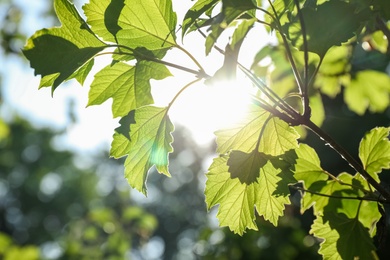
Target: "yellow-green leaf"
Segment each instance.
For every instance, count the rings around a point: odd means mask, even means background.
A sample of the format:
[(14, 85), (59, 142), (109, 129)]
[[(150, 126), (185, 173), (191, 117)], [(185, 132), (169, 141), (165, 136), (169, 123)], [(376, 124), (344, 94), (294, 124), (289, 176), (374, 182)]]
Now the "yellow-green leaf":
[(287, 173), (275, 168), (265, 155), (254, 150), (249, 153), (238, 151), (233, 151), (227, 156), (223, 156), (215, 158), (207, 174), (207, 179), (205, 193), (207, 205), (209, 209), (219, 203), (218, 216), (221, 226), (228, 226), (232, 231), (241, 235), (248, 229), (258, 230), (255, 221), (255, 208), (259, 215), (263, 216), (267, 220), (276, 225), (279, 217), (283, 215), (284, 205), (290, 203), (288, 198), (289, 194), (288, 185), (292, 180)]
[(370, 70), (363, 71), (357, 72), (354, 78), (352, 78), (350, 83), (345, 89), (345, 94), (344, 99), (350, 109), (360, 115), (363, 115), (367, 109), (373, 112), (381, 112), (385, 110), (389, 105), (390, 83), (390, 78), (386, 73)]
[(154, 102), (151, 94), (150, 79), (162, 79), (171, 75), (167, 68), (163, 65), (156, 63), (145, 61), (140, 61), (135, 66), (131, 66), (125, 63), (120, 62), (107, 66), (96, 74), (89, 93), (89, 100), (88, 105), (97, 105), (101, 104), (110, 98), (113, 98), (112, 108), (113, 116), (116, 117), (127, 115), (130, 111), (142, 106), (151, 104)]
[(130, 124), (130, 140), (121, 134), (114, 135), (114, 138), (119, 139), (114, 141), (116, 147), (112, 147), (112, 150), (121, 151), (116, 154), (126, 153), (127, 157), (125, 164), (125, 176), (131, 186), (136, 189), (145, 194), (147, 193), (146, 184), (146, 180), (148, 172), (153, 165), (156, 166), (157, 172), (170, 176), (168, 168), (168, 154), (173, 151), (171, 144), (173, 140), (172, 134), (174, 127), (167, 114), (167, 108), (163, 108), (151, 106), (144, 106), (136, 110), (134, 114), (134, 120), (130, 121), (135, 123)]
[(375, 180), (379, 182), (378, 174), (384, 169), (390, 169), (390, 142), (388, 137), (389, 135), (390, 128), (378, 127), (373, 129), (365, 135), (360, 144), (359, 151), (359, 156), (362, 162), (365, 169)]

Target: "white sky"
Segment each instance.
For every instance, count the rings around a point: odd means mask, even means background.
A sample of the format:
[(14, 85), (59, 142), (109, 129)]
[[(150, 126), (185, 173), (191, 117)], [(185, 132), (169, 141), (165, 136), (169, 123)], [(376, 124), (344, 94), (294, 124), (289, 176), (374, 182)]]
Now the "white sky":
[[(38, 90), (40, 77), (34, 77), (33, 70), (26, 65), (22, 67), (20, 61), (11, 59), (7, 61), (2, 70), (8, 74), (3, 80), (5, 89), (4, 98), (7, 104), (24, 117), (30, 119), (37, 126), (49, 126), (59, 129), (67, 127), (67, 134), (58, 141), (62, 147), (82, 152), (95, 150), (97, 146), (109, 149), (114, 129), (118, 126), (117, 119), (112, 119), (111, 108), (111, 100), (102, 105), (85, 108), (87, 102), (89, 86), (93, 78), (90, 73), (84, 88), (74, 81), (61, 85), (55, 92), (52, 99), (50, 87)], [(221, 116), (212, 112), (213, 108), (221, 107), (214, 96), (210, 96), (209, 87), (199, 84), (186, 90), (172, 108), (170, 115), (175, 124), (180, 123), (190, 128), (196, 141), (201, 144), (205, 144), (213, 139), (213, 133), (219, 125), (227, 123), (219, 120)], [(194, 79), (191, 75), (180, 73), (176, 74), (178, 70), (170, 69), (175, 76), (163, 81), (152, 82), (153, 91), (157, 105), (166, 105), (180, 88)], [(204, 39), (196, 33), (192, 33), (184, 40), (184, 47), (192, 52), (205, 68), (208, 73), (212, 74), (222, 65), (223, 57), (215, 51), (204, 60)], [(43, 8), (45, 1), (39, 1), (17, 0), (29, 11), (25, 26), (27, 34), (31, 35), (34, 31), (48, 26), (43, 19), (38, 20), (39, 11)], [(254, 51), (258, 51), (269, 39), (263, 34), (262, 40), (255, 40), (258, 46), (254, 47), (248, 43), (241, 48), (241, 61), (249, 65)], [(186, 57), (176, 52), (170, 52), (165, 60), (195, 68)], [(70, 99), (74, 99), (78, 123), (70, 126), (67, 117), (67, 104)], [(195, 2), (180, 0), (172, 2), (176, 10), (190, 7)], [(225, 111), (225, 121), (232, 117), (233, 110)], [(231, 108), (233, 108), (234, 99), (228, 99)], [(179, 23), (181, 23), (183, 14), (178, 13)], [(223, 48), (226, 43), (226, 38), (224, 43), (218, 45)], [(1, 116), (6, 117), (7, 110)], [(176, 6), (179, 2), (183, 6)]]

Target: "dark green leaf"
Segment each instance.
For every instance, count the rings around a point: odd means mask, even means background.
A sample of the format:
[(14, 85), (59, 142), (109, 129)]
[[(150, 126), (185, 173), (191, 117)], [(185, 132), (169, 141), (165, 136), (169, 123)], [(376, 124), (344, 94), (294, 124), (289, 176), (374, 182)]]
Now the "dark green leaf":
[[(100, 41), (88, 27), (88, 26), (78, 13), (73, 4), (65, 0), (55, 0), (54, 6), (59, 19), (62, 23), (62, 27), (59, 28), (45, 29), (38, 31), (29, 39), (23, 51), (24, 55), (30, 60), (30, 64), (35, 70), (36, 75), (40, 74), (45, 82), (41, 82), (40, 86), (48, 86), (51, 82), (53, 92), (62, 82), (66, 80), (75, 72), (99, 52), (107, 46)], [(49, 76), (49, 78), (44, 77)]]

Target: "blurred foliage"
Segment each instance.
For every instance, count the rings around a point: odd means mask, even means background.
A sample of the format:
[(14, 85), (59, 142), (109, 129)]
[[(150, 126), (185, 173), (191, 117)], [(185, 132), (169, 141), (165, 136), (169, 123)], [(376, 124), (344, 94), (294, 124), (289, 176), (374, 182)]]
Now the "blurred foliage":
[[(214, 149), (198, 148), (186, 132), (179, 129), (174, 133), (175, 151), (171, 156), (170, 166), (173, 176), (169, 179), (157, 174), (151, 174), (148, 182), (149, 198), (138, 198), (139, 194), (130, 190), (122, 174), (123, 170), (120, 163), (107, 159), (108, 155), (103, 152), (98, 156), (85, 155), (81, 158), (68, 151), (62, 151), (56, 141), (61, 132), (56, 133), (49, 129), (35, 129), (24, 119), (15, 119), (9, 123), (0, 122), (0, 259), (121, 259), (125, 257), (135, 259), (318, 259), (318, 241), (307, 234), (313, 218), (309, 212), (302, 215), (293, 207), (288, 207), (277, 229), (258, 217), (257, 222), (261, 228), (258, 232), (250, 231), (241, 237), (217, 226), (213, 213), (207, 213), (203, 195), (206, 168), (202, 159)], [(322, 96), (327, 116), (322, 127), (350, 151), (355, 154), (359, 140), (366, 130), (379, 124), (384, 125), (389, 124), (389, 111), (379, 114), (366, 113), (362, 118), (351, 112), (342, 100), (343, 92), (334, 91), (335, 100)], [(0, 31), (1, 53), (6, 54), (19, 54), (26, 37), (22, 23), (26, 12), (12, 1), (0, 0)], [(381, 42), (383, 35), (375, 35), (366, 41), (376, 48), (363, 50), (360, 44), (353, 47), (352, 73), (369, 68), (384, 72), (389, 62), (386, 49)], [(323, 161), (324, 168), (333, 172), (348, 169), (348, 165), (309, 133), (307, 141), (313, 144)], [(389, 259), (389, 239), (380, 244), (378, 240), (380, 259)], [(54, 20), (51, 1), (45, 0), (47, 8), (42, 15)], [(274, 71), (275, 77), (284, 72), (284, 67)], [(381, 174), (386, 182), (390, 184), (389, 174)], [(295, 204), (299, 203), (299, 193), (292, 197)], [(350, 122), (347, 127), (340, 122)]]

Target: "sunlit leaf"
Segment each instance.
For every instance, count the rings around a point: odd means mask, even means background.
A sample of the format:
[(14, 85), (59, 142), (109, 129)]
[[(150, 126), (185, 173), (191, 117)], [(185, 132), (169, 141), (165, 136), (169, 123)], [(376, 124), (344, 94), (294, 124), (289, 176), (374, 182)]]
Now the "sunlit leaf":
[(104, 40), (112, 42), (116, 42), (116, 35), (119, 30), (122, 29), (118, 24), (118, 20), (124, 6), (125, 0), (89, 0), (91, 1), (82, 7), (87, 18), (88, 23), (96, 34), (103, 38)]
[(379, 182), (378, 174), (384, 169), (390, 169), (390, 142), (388, 137), (389, 135), (390, 128), (379, 127), (373, 129), (365, 135), (360, 144), (359, 151), (359, 156), (362, 162), (365, 169), (375, 180)]
[[(323, 255), (325, 259), (353, 259), (357, 258), (362, 259), (376, 259), (375, 248), (373, 244), (372, 238), (375, 234), (375, 225), (381, 216), (378, 210), (377, 202), (373, 201), (367, 201), (351, 200), (336, 198), (327, 198), (328, 202), (323, 211), (323, 214), (318, 215), (314, 223), (310, 232), (318, 237), (326, 240), (321, 243), (319, 253)], [(347, 174), (343, 174), (338, 178), (343, 181), (344, 185), (339, 184), (335, 181), (329, 181), (329, 184), (333, 187), (332, 196), (347, 197), (356, 197), (364, 193), (355, 187), (362, 187), (364, 180), (358, 174), (354, 176)], [(353, 190), (346, 185), (354, 185)], [(320, 193), (326, 192), (321, 189)]]
[(171, 0), (125, 0), (125, 4), (119, 16), (117, 25), (122, 29), (117, 32), (116, 37), (119, 44), (132, 48), (143, 47), (150, 50), (164, 49), (176, 45), (175, 38), (175, 29), (177, 20), (176, 15), (173, 11)]
[(157, 172), (170, 176), (168, 168), (168, 154), (173, 151), (171, 144), (173, 141), (172, 134), (174, 127), (167, 114), (167, 108), (163, 108), (151, 106), (144, 106), (135, 111), (134, 119), (135, 123), (130, 125), (130, 140), (120, 134), (114, 135), (114, 138), (120, 138), (120, 142), (115, 143), (116, 147), (112, 147), (112, 150), (120, 150), (126, 153), (127, 157), (125, 163), (125, 176), (131, 186), (136, 189), (145, 194), (147, 193), (146, 184), (146, 180), (148, 172), (153, 165), (156, 166)]
[(225, 49), (224, 62), (222, 67), (214, 74), (214, 79), (219, 80), (227, 80), (231, 79), (234, 80), (236, 76), (236, 72), (237, 68), (239, 51), (244, 40), (249, 31), (252, 27), (256, 20), (257, 19), (252, 19), (248, 20), (243, 20), (236, 29), (233, 34), (231, 43), (227, 44)]
[(248, 113), (244, 115), (243, 119), (233, 125), (228, 129), (219, 130), (215, 132), (217, 139), (217, 152), (221, 154), (226, 153), (231, 150), (240, 150), (246, 152), (252, 151), (255, 147), (261, 131), (262, 127), (270, 114), (259, 107), (255, 105), (251, 105), (249, 108)]
[[(107, 46), (100, 41), (90, 29), (77, 11), (73, 4), (66, 0), (55, 0), (54, 5), (57, 15), (63, 26), (58, 28), (44, 29), (36, 32), (28, 41), (23, 51), (24, 55), (30, 60), (31, 67), (34, 67), (36, 75), (40, 74), (45, 82), (41, 82), (40, 86), (47, 86), (51, 83), (53, 92), (62, 82), (66, 80), (77, 70), (81, 67), (99, 52)], [(51, 77), (49, 81), (47, 77)]]
[(91, 59), (81, 67), (74, 73), (70, 76), (70, 78), (74, 78), (82, 85), (83, 85), (89, 73), (92, 69), (94, 64), (94, 59)]
[(198, 0), (187, 12), (185, 15), (182, 26), (182, 35), (184, 36), (190, 28), (200, 16), (217, 4), (217, 3), (221, 1), (222, 0)]
[(131, 66), (125, 63), (120, 62), (107, 66), (96, 74), (89, 93), (89, 100), (88, 105), (98, 105), (110, 98), (113, 98), (112, 109), (114, 117), (125, 116), (130, 111), (139, 107), (153, 103), (153, 99), (151, 95), (150, 79), (162, 79), (171, 75), (167, 68), (161, 64), (145, 61), (139, 61), (135, 66)]
[(280, 119), (275, 117), (270, 119), (266, 125), (262, 136), (260, 142), (259, 147), (259, 151), (266, 154), (274, 156), (282, 155), (289, 150), (293, 149), (298, 148), (298, 144), (297, 140), (300, 136), (293, 127), (289, 126), (287, 123)]
[(344, 97), (345, 101), (350, 109), (360, 115), (363, 115), (366, 110), (368, 109), (373, 112), (381, 112), (385, 110), (389, 105), (390, 83), (390, 77), (386, 74), (382, 72), (370, 70), (356, 72), (356, 75), (352, 79), (349, 85), (345, 89), (345, 93)]
[(255, 207), (258, 214), (262, 216), (267, 220), (276, 225), (279, 217), (283, 215), (284, 205), (290, 203), (288, 198), (289, 194), (288, 186), (292, 179), (287, 177), (288, 174), (274, 167), (272, 163), (262, 154), (256, 151), (246, 153), (239, 151), (234, 151), (228, 156), (215, 158), (207, 174), (207, 179), (205, 193), (207, 205), (209, 209), (219, 203), (218, 216), (221, 226), (228, 226), (232, 231), (241, 235), (248, 229), (258, 230), (255, 221)]
[(349, 76), (350, 64), (349, 66), (350, 52), (350, 47), (342, 45), (343, 46), (335, 46), (329, 49), (323, 60), (320, 68), (314, 83), (315, 87), (320, 89), (321, 93), (325, 94), (333, 98), (340, 93), (342, 84), (344, 83), (350, 84), (344, 78)]
[(208, 55), (217, 40), (223, 31), (237, 18), (247, 11), (255, 9), (256, 7), (252, 1), (253, 0), (243, 0), (239, 1), (229, 0), (222, 0), (222, 11), (219, 18), (215, 20), (217, 21), (211, 27), (211, 33), (207, 36), (206, 41), (206, 55)]
[(326, 259), (378, 259), (375, 252), (375, 247), (368, 231), (356, 218), (348, 218), (344, 213), (327, 212), (324, 217), (318, 216), (313, 225), (311, 231), (315, 236), (320, 238), (325, 239), (320, 245), (319, 253)]

